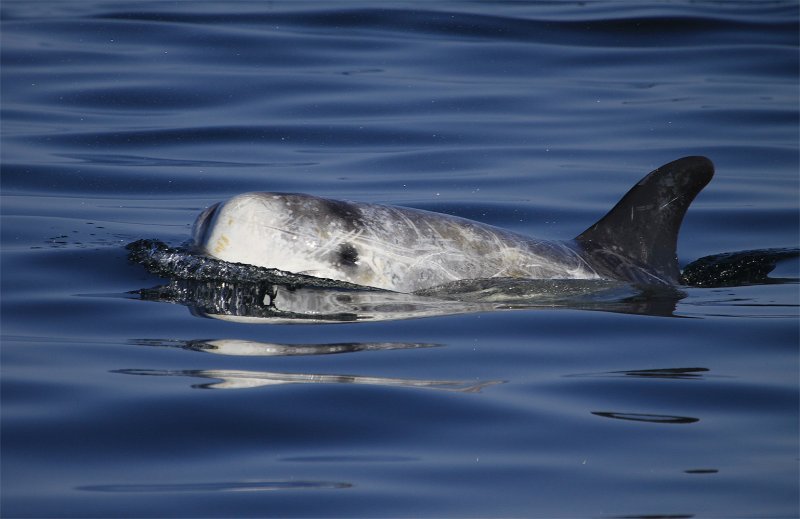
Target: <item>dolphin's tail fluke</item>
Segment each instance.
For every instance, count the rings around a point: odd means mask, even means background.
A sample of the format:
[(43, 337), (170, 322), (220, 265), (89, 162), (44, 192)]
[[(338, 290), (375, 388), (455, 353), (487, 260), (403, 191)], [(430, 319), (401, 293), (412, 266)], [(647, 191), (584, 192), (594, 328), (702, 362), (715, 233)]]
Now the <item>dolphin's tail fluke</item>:
[(588, 254), (599, 274), (619, 279), (628, 279), (635, 282), (678, 284), (680, 279), (676, 250), (678, 233), (684, 216), (691, 202), (713, 177), (714, 167), (711, 161), (704, 157), (692, 156), (679, 159), (653, 171), (636, 184), (606, 215), (575, 239)]

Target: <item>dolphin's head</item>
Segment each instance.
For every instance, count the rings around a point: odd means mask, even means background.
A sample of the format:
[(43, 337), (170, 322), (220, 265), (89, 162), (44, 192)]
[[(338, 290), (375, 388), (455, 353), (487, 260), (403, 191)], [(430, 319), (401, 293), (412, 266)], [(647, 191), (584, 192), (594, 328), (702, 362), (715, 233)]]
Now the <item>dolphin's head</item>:
[(359, 210), (355, 205), (344, 202), (338, 202), (307, 195), (256, 192), (242, 194), (207, 208), (198, 217), (193, 226), (193, 243), (203, 253), (224, 261), (248, 264), (335, 279), (350, 279), (358, 271), (359, 255), (354, 245), (347, 239), (361, 223)]

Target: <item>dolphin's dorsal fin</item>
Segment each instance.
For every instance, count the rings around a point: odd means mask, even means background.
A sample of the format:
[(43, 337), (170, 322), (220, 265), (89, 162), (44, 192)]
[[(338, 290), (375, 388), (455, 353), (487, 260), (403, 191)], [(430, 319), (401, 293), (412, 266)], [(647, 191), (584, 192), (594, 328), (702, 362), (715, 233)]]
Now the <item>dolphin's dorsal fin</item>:
[[(678, 284), (680, 276), (676, 252), (678, 233), (684, 216), (689, 206), (698, 193), (708, 184), (714, 174), (714, 166), (709, 159), (699, 156), (692, 156), (676, 160), (653, 171), (636, 184), (606, 215), (575, 239), (599, 264), (600, 274), (641, 282), (641, 276), (626, 276), (618, 270), (626, 268), (621, 260), (626, 260), (637, 266), (636, 270), (644, 269), (655, 276), (655, 280), (671, 284)], [(615, 256), (619, 261), (611, 261)]]

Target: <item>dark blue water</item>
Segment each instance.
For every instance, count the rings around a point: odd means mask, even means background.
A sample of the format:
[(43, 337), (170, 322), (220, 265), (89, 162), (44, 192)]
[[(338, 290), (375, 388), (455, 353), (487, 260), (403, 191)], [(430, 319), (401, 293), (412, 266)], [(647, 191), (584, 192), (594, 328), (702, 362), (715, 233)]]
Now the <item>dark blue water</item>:
[[(716, 177), (690, 208), (678, 244), (682, 265), (710, 253), (798, 245), (798, 6), (796, 2), (400, 2), (5, 2), (2, 6), (2, 517), (231, 517), (235, 516), (486, 517), (796, 517), (798, 513), (798, 285), (794, 283), (688, 289), (669, 317), (573, 308), (533, 309), (332, 325), (258, 325), (198, 317), (182, 305), (142, 300), (129, 292), (165, 283), (127, 260), (125, 244), (144, 237), (180, 244), (200, 209), (247, 190), (293, 191), (442, 211), (546, 238), (571, 238), (596, 221), (645, 173), (682, 155), (707, 155), (717, 164)], [(780, 264), (772, 276), (797, 279), (797, 261)]]

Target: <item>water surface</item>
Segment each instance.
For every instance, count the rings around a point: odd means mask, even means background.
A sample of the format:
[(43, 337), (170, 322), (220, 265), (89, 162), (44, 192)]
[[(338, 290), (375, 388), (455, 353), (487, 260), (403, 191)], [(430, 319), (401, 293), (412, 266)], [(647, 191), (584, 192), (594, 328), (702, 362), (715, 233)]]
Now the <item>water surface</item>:
[[(572, 238), (598, 219), (645, 173), (683, 155), (706, 155), (716, 163), (717, 175), (689, 210), (678, 245), (682, 266), (709, 253), (798, 246), (798, 8), (796, 2), (452, 2), (19, 2), (2, 3), (2, 515), (6, 517), (228, 517), (234, 516), (487, 517), (797, 517), (798, 511), (798, 288), (796, 283), (687, 289), (668, 316), (559, 307), (458, 313), (424, 318), (355, 323), (266, 325), (202, 318), (180, 304), (148, 301), (130, 293), (166, 283), (127, 259), (126, 244), (145, 237), (180, 245), (197, 214), (207, 205), (248, 190), (288, 191), (409, 206), (462, 216), (542, 238)], [(780, 264), (773, 276), (797, 279), (797, 261)]]

